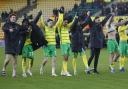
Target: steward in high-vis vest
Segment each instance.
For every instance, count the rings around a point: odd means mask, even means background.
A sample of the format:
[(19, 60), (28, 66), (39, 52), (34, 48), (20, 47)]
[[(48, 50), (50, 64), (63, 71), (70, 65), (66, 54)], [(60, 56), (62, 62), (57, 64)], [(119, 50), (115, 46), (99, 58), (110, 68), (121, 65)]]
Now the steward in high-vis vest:
[(55, 31), (56, 33), (56, 29), (60, 24), (61, 21), (62, 23), (63, 15), (62, 13), (59, 13), (59, 17), (58, 20), (54, 26), (54, 21), (52, 19), (48, 19), (47, 22), (47, 24), (45, 24), (43, 17), (43, 15), (41, 18), (39, 24), (41, 27), (42, 28), (44, 29), (45, 37), (48, 42), (47, 46), (45, 46), (43, 47), (44, 53), (45, 58), (44, 59), (40, 69), (40, 73), (42, 76), (43, 72), (43, 68), (42, 70), (43, 66), (45, 66), (46, 63), (48, 59), (48, 57), (51, 57), (52, 61), (52, 76), (57, 76), (55, 72), (56, 60), (56, 45), (55, 47), (56, 43), (56, 39), (55, 38), (56, 36)]

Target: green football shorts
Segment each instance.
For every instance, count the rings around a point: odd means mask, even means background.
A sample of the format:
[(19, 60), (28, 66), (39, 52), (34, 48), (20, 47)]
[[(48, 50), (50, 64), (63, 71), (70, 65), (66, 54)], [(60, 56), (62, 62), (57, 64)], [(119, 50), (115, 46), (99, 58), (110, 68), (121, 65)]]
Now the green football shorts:
[(55, 57), (56, 55), (56, 49), (55, 45), (48, 45), (44, 47), (43, 48), (44, 52), (44, 56), (47, 57)]
[(127, 41), (120, 41), (119, 46), (119, 52), (121, 56), (127, 56), (128, 54), (128, 50), (127, 52), (128, 48)]
[(118, 44), (116, 40), (108, 39), (107, 44), (107, 48), (109, 53), (119, 52), (118, 51)]
[(23, 58), (27, 58), (34, 59), (33, 50), (32, 46), (29, 44), (30, 45), (25, 45), (23, 48), (22, 52), (22, 56)]
[(70, 44), (61, 44), (61, 51), (62, 55), (68, 55), (68, 57), (71, 53), (71, 48)]

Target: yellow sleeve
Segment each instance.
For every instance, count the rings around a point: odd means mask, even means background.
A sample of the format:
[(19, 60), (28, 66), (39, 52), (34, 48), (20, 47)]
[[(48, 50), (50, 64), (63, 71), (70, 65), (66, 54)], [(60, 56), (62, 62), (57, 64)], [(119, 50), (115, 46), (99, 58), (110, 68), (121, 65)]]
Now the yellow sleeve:
[(40, 17), (42, 18), (40, 18), (38, 23), (37, 23), (39, 27), (45, 28), (44, 27), (46, 26), (44, 20), (43, 16)]
[(125, 30), (128, 30), (128, 26), (125, 26)]
[(73, 22), (70, 22), (67, 26), (70, 28), (73, 24), (75, 20), (76, 16), (75, 16), (72, 21)]
[(121, 25), (118, 29), (118, 31), (119, 33), (125, 30), (123, 29), (122, 29)]
[(59, 29), (62, 25), (63, 21), (63, 17), (64, 15), (60, 13), (59, 12), (59, 17), (57, 22), (56, 23), (54, 27), (57, 28), (58, 27)]
[(118, 32), (120, 32), (124, 31), (128, 29), (128, 26), (124, 26), (122, 27), (120, 26), (118, 30)]

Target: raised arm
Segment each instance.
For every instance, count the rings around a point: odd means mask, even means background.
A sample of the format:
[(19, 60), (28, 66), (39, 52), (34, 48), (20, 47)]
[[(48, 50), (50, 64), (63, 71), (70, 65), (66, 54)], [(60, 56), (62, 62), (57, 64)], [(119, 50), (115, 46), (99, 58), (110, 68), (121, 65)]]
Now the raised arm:
[(128, 22), (128, 21), (126, 21), (126, 20), (121, 22), (115, 23), (116, 26), (120, 26), (126, 23), (127, 22)]
[(101, 24), (103, 27), (112, 15), (110, 13), (109, 15), (105, 17), (103, 21), (102, 20)]
[(71, 22), (68, 24), (66, 25), (70, 28), (72, 26), (76, 18), (77, 18), (79, 17), (75, 15), (72, 21), (73, 22)]
[(118, 31), (119, 32), (120, 32), (124, 31), (128, 29), (128, 26), (125, 26), (122, 30), (119, 26)]
[(76, 27), (78, 23), (78, 19), (77, 17), (74, 21), (74, 23), (72, 25), (70, 30), (72, 31), (76, 30)]
[(85, 27), (87, 25), (92, 26), (93, 22), (90, 16), (87, 16), (81, 24), (81, 25)]
[(34, 18), (33, 23), (37, 24), (37, 23), (39, 20), (42, 14), (42, 11), (38, 12), (37, 16)]
[(58, 21), (56, 23), (54, 27), (57, 28), (57, 27), (60, 28), (62, 26), (64, 15), (63, 13), (59, 13)]
[(39, 24), (40, 27), (44, 28), (46, 26), (45, 21), (42, 15), (41, 17), (38, 24)]
[(111, 16), (106, 23), (107, 28), (109, 28), (112, 20), (113, 18), (113, 16)]

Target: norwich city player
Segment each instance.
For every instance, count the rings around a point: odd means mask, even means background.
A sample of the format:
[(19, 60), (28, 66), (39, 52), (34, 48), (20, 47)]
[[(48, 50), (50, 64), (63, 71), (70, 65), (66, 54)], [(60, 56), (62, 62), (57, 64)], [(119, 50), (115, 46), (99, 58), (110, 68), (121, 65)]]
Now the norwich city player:
[(71, 35), (72, 33), (71, 38), (72, 45), (73, 59), (72, 61), (74, 73), (75, 76), (77, 73), (77, 68), (76, 70), (77, 66), (76, 61), (78, 57), (79, 53), (83, 61), (85, 68), (85, 72), (89, 74), (90, 73), (89, 70), (88, 62), (87, 57), (85, 53), (84, 39), (83, 32), (83, 28), (86, 24), (83, 23), (87, 23), (91, 20), (90, 17), (87, 17), (85, 21), (82, 21), (83, 19), (82, 20), (80, 16), (78, 19), (76, 19), (71, 29)]
[(109, 67), (111, 71), (111, 73), (114, 73), (115, 71), (114, 64), (115, 66), (115, 60), (119, 57), (118, 50), (118, 44), (116, 40), (116, 33), (117, 35), (116, 27), (119, 26), (119, 23), (115, 23), (114, 20), (114, 15), (110, 17), (106, 24), (107, 30), (108, 30), (107, 34), (108, 38), (107, 44), (107, 48), (109, 52), (109, 63), (110, 63)]
[[(125, 64), (126, 59), (128, 55), (128, 50), (127, 52), (128, 48), (127, 42), (128, 38), (128, 37), (126, 33), (126, 31), (128, 28), (128, 26), (125, 24), (121, 25), (123, 26), (119, 26), (118, 31), (120, 39), (119, 46), (120, 60), (119, 59), (120, 68), (120, 72), (125, 72), (124, 66)], [(123, 19), (119, 19), (119, 22), (123, 22)]]
[[(32, 29), (30, 25), (29, 26), (29, 21), (26, 19), (23, 20), (23, 26), (24, 24), (26, 25), (22, 27), (25, 28), (21, 30), (24, 30), (24, 34), (26, 35), (25, 43), (23, 48), (22, 51), (22, 68), (23, 74), (22, 75), (23, 77), (27, 77), (26, 70), (26, 68), (28, 67), (27, 73), (31, 76), (32, 76), (32, 72), (31, 71), (33, 64), (34, 57), (33, 53), (33, 49), (31, 43), (32, 45), (31, 38), (31, 33)], [(29, 63), (28, 64), (30, 65), (27, 66), (27, 58), (28, 60), (29, 58)]]
[(47, 26), (44, 22), (43, 16), (41, 17), (40, 22), (40, 26), (44, 29), (45, 35), (46, 40), (48, 41), (48, 45), (44, 47), (43, 46), (44, 51), (44, 55), (45, 57), (41, 65), (40, 72), (41, 76), (43, 73), (44, 67), (47, 62), (49, 56), (51, 58), (52, 62), (52, 76), (57, 76), (56, 72), (55, 74), (56, 59), (56, 45), (55, 47), (56, 43), (55, 38), (56, 33), (55, 35), (56, 28), (60, 25), (60, 22), (62, 22), (63, 14), (59, 13), (59, 17), (58, 20), (54, 26), (54, 21), (52, 19), (48, 19), (47, 22)]
[(63, 19), (65, 20), (61, 23), (63, 24), (59, 26), (61, 27), (58, 27), (60, 37), (61, 51), (64, 59), (62, 64), (62, 68), (61, 75), (66, 76), (73, 76), (68, 72), (67, 67), (67, 65), (68, 59), (71, 53), (71, 49), (70, 44), (71, 46), (70, 41), (69, 35), (70, 37), (69, 32), (69, 31), (76, 17), (77, 16), (75, 16), (72, 22), (69, 23), (68, 21), (68, 17), (64, 17)]

